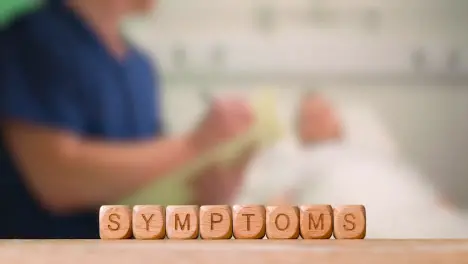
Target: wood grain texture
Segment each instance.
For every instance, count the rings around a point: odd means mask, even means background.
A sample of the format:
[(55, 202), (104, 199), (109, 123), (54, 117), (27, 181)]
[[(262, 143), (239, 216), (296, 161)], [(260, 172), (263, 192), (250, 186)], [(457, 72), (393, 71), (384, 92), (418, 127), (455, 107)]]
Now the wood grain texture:
[(300, 233), (302, 238), (307, 239), (327, 239), (331, 238), (333, 231), (333, 208), (329, 205), (307, 205), (303, 206), (300, 206)]
[(183, 206), (166, 206), (166, 234), (169, 239), (195, 239), (199, 237), (199, 206), (193, 205), (187, 205)]
[(217, 205), (213, 206), (201, 206), (200, 211), (200, 237), (203, 239), (231, 239), (233, 232), (232, 214), (231, 207), (227, 205)]
[(260, 239), (265, 236), (266, 228), (266, 212), (264, 206), (256, 205), (235, 205), (232, 207), (233, 215), (233, 236), (237, 239)]
[(0, 259), (2, 263), (29, 264), (54, 264), (111, 263), (115, 264), (132, 263), (168, 263), (179, 264), (188, 263), (211, 264), (236, 264), (240, 263), (247, 264), (299, 263), (360, 264), (374, 263), (385, 264), (412, 264), (416, 263), (435, 264), (455, 264), (468, 263), (468, 240), (216, 240), (152, 240), (56, 240), (38, 241), (0, 240)]
[(266, 235), (268, 239), (297, 239), (299, 236), (299, 211), (297, 206), (280, 205), (282, 206), (266, 206)]
[(103, 239), (126, 239), (132, 237), (132, 210), (130, 207), (123, 205), (105, 205), (101, 206), (99, 214), (99, 223), (100, 237)]
[(337, 206), (334, 210), (333, 236), (337, 239), (363, 239), (366, 235), (366, 214), (365, 207), (361, 205), (348, 205), (344, 206)]
[(133, 234), (134, 238), (139, 239), (164, 239), (166, 236), (165, 219), (165, 207), (157, 205), (139, 205), (133, 207), (133, 216), (132, 220), (133, 228)]

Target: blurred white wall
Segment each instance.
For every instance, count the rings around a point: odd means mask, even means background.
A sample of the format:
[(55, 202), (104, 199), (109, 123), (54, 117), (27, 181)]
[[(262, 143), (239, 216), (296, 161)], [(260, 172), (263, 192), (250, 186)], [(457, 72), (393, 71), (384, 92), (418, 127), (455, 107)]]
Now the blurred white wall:
[[(408, 159), (421, 166), (431, 178), (450, 189), (452, 193), (463, 195), (468, 182), (468, 104), (468, 1), (464, 0), (225, 0), (161, 0), (158, 10), (151, 17), (129, 24), (128, 33), (158, 61), (164, 74), (165, 109), (169, 129), (175, 133), (190, 129), (205, 106), (201, 94), (203, 90), (240, 90), (248, 92), (263, 85), (278, 86), (284, 118), (292, 117), (292, 107), (300, 89), (308, 86), (322, 90), (331, 96), (351, 101), (364, 100), (381, 112)], [(178, 55), (179, 63), (173, 62)]]

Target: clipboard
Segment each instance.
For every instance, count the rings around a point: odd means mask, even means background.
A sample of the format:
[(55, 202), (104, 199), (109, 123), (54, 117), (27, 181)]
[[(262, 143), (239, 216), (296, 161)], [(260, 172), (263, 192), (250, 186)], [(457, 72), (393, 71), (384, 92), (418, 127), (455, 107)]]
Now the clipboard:
[(209, 166), (216, 164), (233, 162), (254, 144), (261, 148), (273, 144), (282, 136), (283, 132), (277, 113), (277, 97), (273, 90), (264, 89), (251, 98), (251, 106), (255, 116), (255, 122), (252, 128), (243, 135), (227, 143), (223, 144), (176, 171), (145, 187), (129, 197), (123, 200), (121, 204), (129, 205), (156, 204), (160, 205), (179, 204), (187, 204), (191, 199), (192, 195), (185, 183), (187, 182)]

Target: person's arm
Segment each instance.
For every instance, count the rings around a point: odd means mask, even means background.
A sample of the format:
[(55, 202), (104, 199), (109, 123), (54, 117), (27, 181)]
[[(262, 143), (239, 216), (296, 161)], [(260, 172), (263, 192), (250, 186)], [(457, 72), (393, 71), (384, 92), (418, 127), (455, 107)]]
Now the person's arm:
[(169, 139), (157, 139), (138, 142), (120, 143), (102, 142), (95, 140), (82, 139), (70, 133), (14, 121), (10, 121), (3, 124), (4, 139), (8, 148), (13, 155), (30, 190), (46, 208), (54, 212), (61, 213), (93, 207), (104, 203), (115, 202), (134, 191), (146, 183), (162, 176), (193, 159), (198, 153), (191, 143), (188, 137)]
[(27, 188), (42, 206), (56, 213), (67, 213), (96, 207), (104, 203), (115, 203), (152, 179), (159, 177), (185, 163), (195, 156), (197, 151), (191, 145), (188, 138), (174, 139), (155, 139), (139, 142), (117, 143), (88, 139), (86, 135), (87, 120), (86, 111), (89, 107), (84, 91), (77, 84), (76, 71), (73, 64), (64, 63), (62, 55), (54, 48), (16, 42), (14, 34), (23, 34), (21, 30), (2, 33), (0, 41), (0, 122), (3, 142), (14, 161)]

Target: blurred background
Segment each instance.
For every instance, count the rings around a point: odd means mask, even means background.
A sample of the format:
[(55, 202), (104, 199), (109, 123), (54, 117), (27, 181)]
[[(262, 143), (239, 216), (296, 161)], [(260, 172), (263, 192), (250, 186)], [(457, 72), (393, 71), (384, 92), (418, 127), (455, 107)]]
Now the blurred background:
[[(304, 89), (319, 90), (330, 97), (348, 101), (365, 101), (379, 113), (398, 142), (405, 158), (423, 170), (427, 176), (459, 203), (468, 208), (468, 139), (468, 26), (468, 1), (463, 0), (190, 0), (161, 0), (155, 13), (145, 18), (130, 19), (125, 26), (125, 33), (154, 58), (163, 74), (164, 111), (167, 129), (171, 133), (181, 133), (192, 128), (206, 107), (206, 94), (233, 92), (247, 94), (266, 86), (275, 88), (278, 94), (280, 112), (285, 126), (291, 128), (298, 97)], [(14, 0), (2, 0), (2, 21), (15, 10), (24, 9), (30, 2)]]
[(172, 133), (180, 133), (191, 128), (206, 105), (203, 99), (206, 92), (233, 92), (249, 93), (260, 87), (269, 86), (277, 89), (281, 113), (285, 123), (291, 127), (297, 98), (303, 88), (321, 91), (331, 97), (351, 101), (355, 100), (366, 101), (380, 114), (398, 143), (406, 159), (422, 169), (428, 177), (461, 204), (468, 206), (468, 131), (468, 18), (468, 1), (461, 0), (223, 0), (162, 0), (153, 16), (129, 22), (125, 31), (157, 60), (164, 75), (165, 112), (168, 130)]

